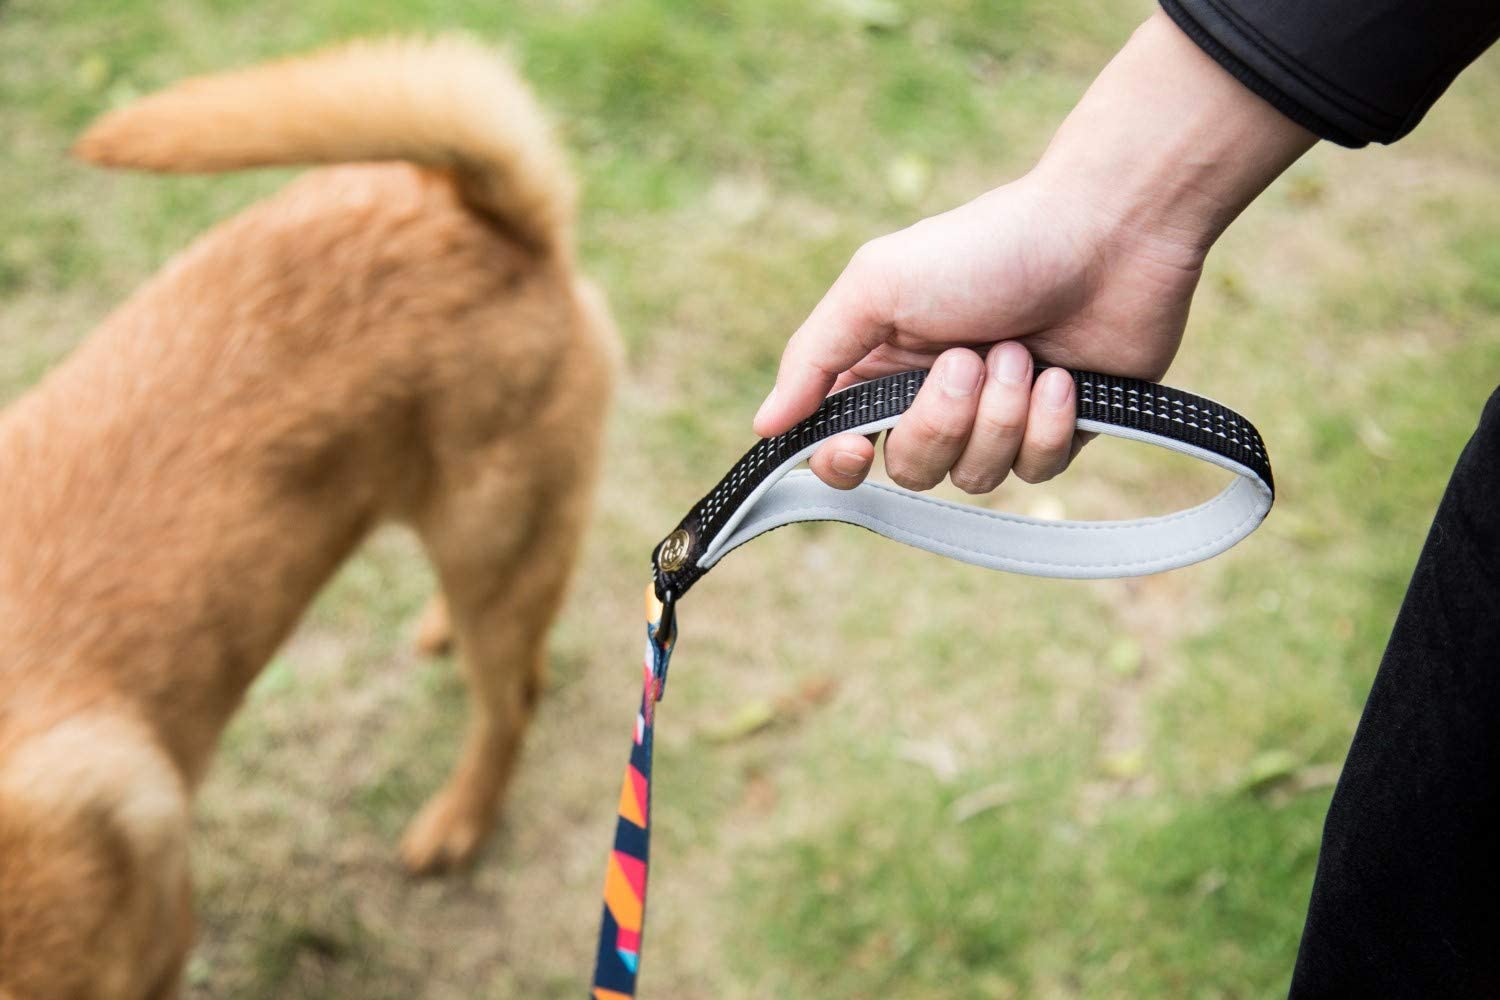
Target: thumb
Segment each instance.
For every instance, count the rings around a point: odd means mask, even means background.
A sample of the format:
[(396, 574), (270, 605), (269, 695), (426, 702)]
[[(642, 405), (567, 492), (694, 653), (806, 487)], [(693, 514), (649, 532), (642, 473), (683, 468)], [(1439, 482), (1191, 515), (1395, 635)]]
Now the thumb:
[(896, 282), (889, 252), (882, 240), (863, 245), (836, 281), (789, 341), (782, 356), (775, 385), (754, 419), (754, 431), (763, 437), (782, 433), (815, 410), (841, 374), (885, 341), (892, 332)]

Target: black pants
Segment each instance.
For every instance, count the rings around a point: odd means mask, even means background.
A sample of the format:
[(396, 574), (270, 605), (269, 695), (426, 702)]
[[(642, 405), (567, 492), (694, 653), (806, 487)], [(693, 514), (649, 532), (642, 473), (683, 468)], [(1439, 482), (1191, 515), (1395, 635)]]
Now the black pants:
[(1500, 393), (1497, 389), (1456, 467), (1423, 549), (1355, 736), (1327, 818), (1311, 903), (1291, 987), (1292, 997), (1500, 997)]

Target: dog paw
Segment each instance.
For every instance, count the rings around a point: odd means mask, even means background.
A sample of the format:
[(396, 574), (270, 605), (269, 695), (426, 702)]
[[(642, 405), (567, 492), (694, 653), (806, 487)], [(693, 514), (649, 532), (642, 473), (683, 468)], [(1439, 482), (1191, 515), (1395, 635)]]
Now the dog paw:
[(448, 614), (446, 602), (441, 595), (434, 595), (423, 610), (417, 626), (415, 646), (418, 653), (427, 656), (441, 656), (452, 651), (453, 641), (451, 621)]
[(402, 863), (410, 873), (419, 875), (434, 874), (465, 865), (473, 859), (493, 822), (492, 818), (477, 816), (473, 810), (465, 807), (445, 790), (430, 800), (410, 823), (401, 841), (400, 852)]

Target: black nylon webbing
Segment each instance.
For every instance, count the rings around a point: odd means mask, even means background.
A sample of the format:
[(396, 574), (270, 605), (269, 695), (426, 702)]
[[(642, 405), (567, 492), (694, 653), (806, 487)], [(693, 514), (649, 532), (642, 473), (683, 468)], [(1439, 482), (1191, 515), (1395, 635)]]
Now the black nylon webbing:
[(1177, 389), (1142, 380), (1072, 370), (1078, 397), (1078, 418), (1140, 430), (1164, 438), (1193, 445), (1243, 465), (1257, 475), (1274, 494), (1273, 474), (1260, 433), (1245, 417), (1218, 403)]

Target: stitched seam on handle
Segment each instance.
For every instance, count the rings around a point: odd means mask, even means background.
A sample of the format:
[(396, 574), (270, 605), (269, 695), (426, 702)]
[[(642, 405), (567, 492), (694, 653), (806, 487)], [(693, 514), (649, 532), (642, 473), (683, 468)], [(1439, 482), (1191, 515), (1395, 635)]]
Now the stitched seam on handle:
[[(996, 521), (1027, 527), (1045, 528), (1050, 531), (1108, 531), (1137, 530), (1143, 527), (1141, 520), (1120, 522), (1072, 523), (1041, 521), (1017, 515), (950, 503), (878, 483), (867, 483), (863, 485), (904, 499), (938, 507), (944, 511), (989, 521)], [(1235, 484), (1231, 484), (1210, 501), (1174, 514), (1147, 519), (1146, 527), (1167, 524), (1205, 513), (1230, 498)], [(843, 509), (821, 504), (832, 509)]]
[[(1263, 518), (1265, 511), (1253, 509), (1232, 526), (1213, 538), (1187, 549), (1173, 551), (1147, 559), (1117, 562), (1072, 563), (1024, 559), (975, 550), (948, 539), (930, 535), (891, 522), (867, 512), (860, 512), (861, 517), (911, 537), (978, 555), (990, 555), (1016, 565), (1060, 569), (1084, 569), (1097, 570), (1120, 569), (1139, 569), (1183, 558), (1211, 548), (1240, 531), (1246, 523)], [(836, 515), (849, 513), (844, 509), (820, 505), (797, 508), (790, 508), (776, 516), (754, 523), (751, 527), (778, 522), (785, 524), (813, 520), (829, 520), (861, 526), (859, 521), (849, 521)], [(761, 528), (721, 554), (721, 558), (730, 551), (751, 540), (767, 529)], [(819, 512), (829, 515), (825, 517), (786, 517), (795, 514), (807, 514)], [(1045, 529), (1049, 526), (1044, 523), (1026, 522), (1031, 525)], [(892, 540), (902, 541), (899, 536)]]

